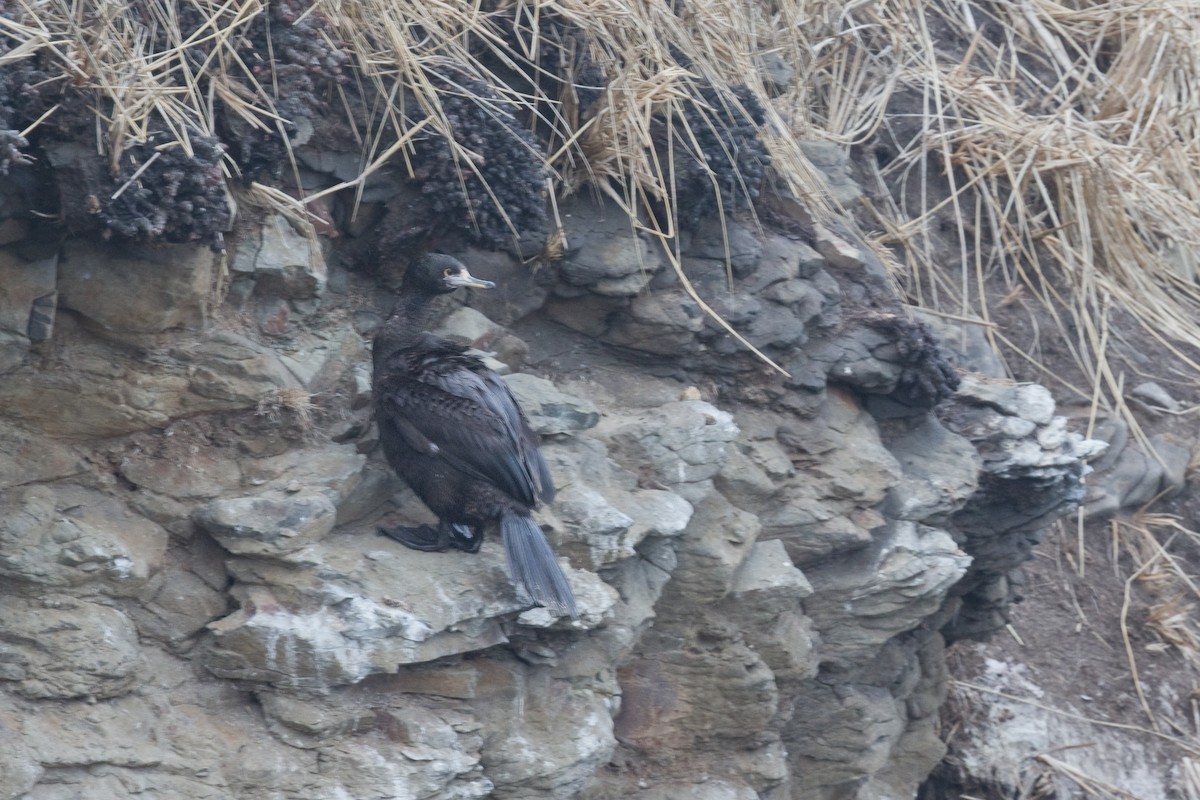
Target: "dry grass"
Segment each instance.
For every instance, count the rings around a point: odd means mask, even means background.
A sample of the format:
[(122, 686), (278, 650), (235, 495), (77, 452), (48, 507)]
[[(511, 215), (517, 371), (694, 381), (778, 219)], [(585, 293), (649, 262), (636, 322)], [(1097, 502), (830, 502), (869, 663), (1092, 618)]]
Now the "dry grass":
[[(1200, 260), (1195, 223), (1200, 211), (1200, 53), (1195, 46), (1200, 10), (1191, 0), (1035, 0), (982, 6), (956, 0), (888, 2), (701, 0), (685, 3), (634, 3), (623, 0), (499, 0), (495, 4), (330, 0), (312, 8), (330, 20), (327, 37), (349, 53), (355, 79), (326, 98), (334, 107), (361, 98), (371, 114), (353, 129), (362, 147), (364, 171), (408, 160), (406, 141), (420, 124), (444, 134), (451, 130), (430, 74), (450, 62), (500, 91), (506, 103), (538, 119), (559, 196), (587, 187), (610, 195), (668, 249), (679, 224), (675, 179), (680, 158), (696, 141), (699, 126), (722, 124), (715, 109), (704, 110), (698, 88), (744, 85), (766, 110), (765, 140), (777, 189), (801, 199), (818, 217), (827, 211), (822, 180), (797, 146), (798, 138), (826, 139), (847, 145), (892, 142), (895, 153), (877, 174), (901, 199), (873, 211), (904, 262), (903, 279), (914, 302), (945, 312), (989, 321), (992, 309), (1021, 297), (1037, 298), (1049, 308), (1090, 385), (1066, 387), (1118, 414), (1124, 378), (1108, 361), (1110, 303), (1128, 310), (1164, 345), (1199, 344)], [(96, 93), (96, 146), (115, 164), (124, 147), (164, 124), (186, 148), (190, 134), (213, 134), (215, 105), (265, 131), (279, 128), (275, 81), (261, 80), (239, 54), (240, 37), (266, 6), (259, 0), (235, 4), (204, 0), (146, 2), (153, 29), (169, 31), (170, 47), (154, 49), (147, 27), (133, 23), (123, 4), (96, 0), (47, 0), (21, 24), (0, 22), (9, 49), (0, 62), (18, 60), (39, 49), (53, 54), (62, 80)], [(607, 79), (594, 113), (581, 116), (576, 92), (549, 93), (538, 58), (547, 44), (540, 21), (549, 14), (573, 30)], [(757, 67), (769, 57), (792, 72), (792, 81), (772, 95)], [(957, 251), (948, 263), (930, 233), (949, 212)], [(187, 38), (178, 32), (179, 7), (201, 9), (210, 25)], [(462, 172), (479, 174), (471, 153), (447, 136)], [(655, 119), (672, 127), (664, 147), (652, 147)], [(1194, 381), (1198, 365), (1179, 353), (1185, 381)], [(895, 100), (902, 91), (916, 116), (897, 114)], [(279, 193), (268, 200), (283, 208), (295, 202)], [(989, 326), (994, 343), (1005, 345), (1004, 331)], [(501, 72), (527, 78), (516, 88)]]
[(298, 386), (286, 386), (277, 389), (263, 396), (257, 405), (256, 413), (277, 424), (286, 420), (293, 423), (300, 434), (307, 437), (313, 435), (316, 429), (314, 418), (317, 408), (310, 393)]
[[(1175, 650), (1194, 669), (1200, 669), (1200, 621), (1195, 612), (1200, 596), (1200, 588), (1189, 572), (1185, 560), (1177, 552), (1183, 544), (1200, 545), (1200, 534), (1184, 525), (1181, 520), (1173, 516), (1142, 512), (1127, 520), (1114, 521), (1114, 533), (1137, 568), (1126, 582), (1126, 601), (1123, 607), (1121, 623), (1122, 631), (1127, 631), (1132, 584), (1138, 584), (1149, 598), (1144, 626), (1158, 641), (1147, 646), (1148, 651)], [(1136, 654), (1125, 633), (1126, 649), (1135, 683), (1138, 672)], [(1154, 715), (1143, 697), (1143, 706), (1152, 723), (1157, 725)]]
[[(899, 154), (878, 173), (882, 183), (901, 186), (899, 202), (874, 210), (906, 257), (906, 284), (918, 302), (990, 319), (992, 310), (1019, 294), (1037, 299), (1051, 312), (1090, 387), (1069, 387), (1088, 400), (1098, 386), (1097, 403), (1120, 413), (1123, 376), (1109, 363), (1111, 303), (1127, 311), (1180, 360), (1176, 377), (1194, 385), (1198, 365), (1175, 345), (1200, 345), (1196, 219), (1200, 214), (1200, 53), (1195, 46), (1200, 8), (1188, 0), (1031, 1), (980, 6), (959, 2), (902, 2), (886, 5), (887, 27), (907, 33), (896, 56), (897, 86), (919, 101), (920, 119), (884, 121)], [(956, 255), (946, 264), (945, 246), (935, 246), (933, 230), (948, 216), (957, 222), (950, 236)], [(1005, 345), (1001, 331), (988, 330), (996, 344)]]

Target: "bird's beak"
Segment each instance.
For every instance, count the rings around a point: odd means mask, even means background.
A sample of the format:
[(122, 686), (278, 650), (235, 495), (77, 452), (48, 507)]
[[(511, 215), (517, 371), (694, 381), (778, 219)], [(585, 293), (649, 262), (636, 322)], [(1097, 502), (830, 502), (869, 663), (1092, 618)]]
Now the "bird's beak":
[(494, 288), (496, 284), (493, 282), (473, 277), (465, 269), (457, 274), (451, 275), (445, 278), (446, 283), (456, 288), (472, 288), (487, 289)]

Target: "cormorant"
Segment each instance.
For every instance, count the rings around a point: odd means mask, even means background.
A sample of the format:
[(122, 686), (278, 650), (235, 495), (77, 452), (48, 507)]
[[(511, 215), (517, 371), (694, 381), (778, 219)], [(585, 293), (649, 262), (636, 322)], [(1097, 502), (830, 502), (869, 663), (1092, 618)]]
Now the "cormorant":
[(373, 391), (381, 442), (387, 461), (440, 520), (436, 530), (428, 526), (380, 528), (380, 532), (413, 549), (431, 551), (459, 549), (472, 554), (480, 549), (486, 524), (498, 521), (505, 548), (510, 578), (537, 603), (559, 613), (578, 618), (573, 594), (543, 533), (531, 516), (531, 509), (553, 499), (555, 488), (538, 447), (538, 440), (505, 382), (463, 347), (426, 331), (434, 298), (462, 287), (491, 288), (496, 284), (472, 277), (459, 260), (444, 254), (424, 254), (407, 267), (394, 309), (373, 338)]

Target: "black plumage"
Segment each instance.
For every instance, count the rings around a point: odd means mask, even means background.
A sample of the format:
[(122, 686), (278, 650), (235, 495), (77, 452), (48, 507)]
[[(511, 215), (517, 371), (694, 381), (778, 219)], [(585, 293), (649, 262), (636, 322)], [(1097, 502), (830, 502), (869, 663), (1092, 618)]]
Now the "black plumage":
[(489, 288), (495, 284), (474, 278), (458, 260), (443, 254), (427, 254), (414, 261), (406, 271), (396, 306), (373, 340), (373, 387), (380, 438), (388, 462), (439, 519), (438, 527), (381, 528), (381, 532), (411, 548), (430, 551), (453, 549), (477, 552), (487, 524), (498, 523), (505, 548), (510, 578), (537, 603), (559, 613), (578, 617), (572, 592), (543, 533), (531, 516), (531, 509), (554, 498), (554, 486), (538, 447), (538, 440), (504, 381), (464, 348), (426, 331), (434, 298), (462, 287)]

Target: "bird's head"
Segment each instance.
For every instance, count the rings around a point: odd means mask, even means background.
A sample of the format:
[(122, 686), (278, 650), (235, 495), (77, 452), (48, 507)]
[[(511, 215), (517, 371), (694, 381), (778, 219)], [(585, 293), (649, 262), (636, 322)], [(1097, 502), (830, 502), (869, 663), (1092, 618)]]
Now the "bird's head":
[(495, 283), (473, 277), (464, 265), (454, 257), (438, 253), (428, 253), (420, 256), (410, 264), (404, 276), (401, 286), (401, 293), (416, 292), (427, 294), (446, 294), (463, 287), (476, 288), (493, 288)]

